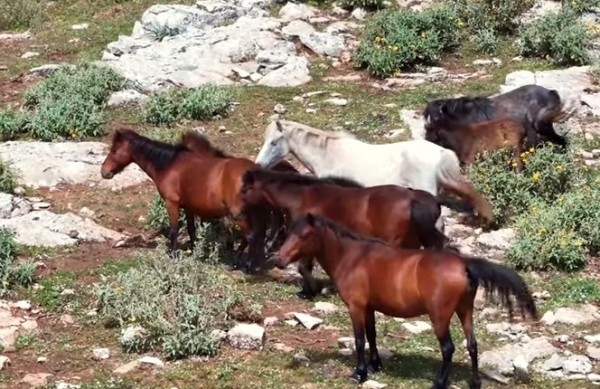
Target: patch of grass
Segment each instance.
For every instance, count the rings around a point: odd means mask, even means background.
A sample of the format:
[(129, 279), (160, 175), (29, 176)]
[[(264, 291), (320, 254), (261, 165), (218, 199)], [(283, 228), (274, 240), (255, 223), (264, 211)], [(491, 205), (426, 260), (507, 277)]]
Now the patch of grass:
[(567, 8), (571, 10), (577, 14), (582, 14), (586, 12), (594, 11), (594, 9), (600, 7), (600, 0), (562, 0), (563, 7)]
[(77, 139), (88, 137), (98, 137), (104, 133), (105, 113), (105, 102), (111, 93), (122, 88), (124, 84), (124, 79), (109, 68), (83, 64), (75, 68), (67, 67), (62, 68), (47, 79), (25, 93), (24, 99), (25, 106), (29, 109), (23, 131), (34, 138), (49, 141), (68, 138)]
[(564, 9), (559, 12), (546, 15), (539, 19), (535, 20), (522, 28), (519, 34), (518, 46), (521, 54), (525, 57), (532, 57), (549, 58), (556, 63), (562, 65), (583, 65), (589, 63), (590, 59), (587, 50), (590, 44), (591, 36), (589, 32), (576, 13), (568, 9)]
[(458, 44), (458, 18), (451, 7), (438, 7), (423, 11), (415, 11), (403, 9), (393, 9), (380, 12), (368, 21), (361, 36), (360, 43), (353, 55), (355, 63), (377, 77), (388, 77), (401, 70), (414, 68), (421, 65), (431, 65), (438, 61), (443, 53), (455, 48)]
[(227, 111), (234, 98), (233, 89), (214, 85), (206, 85), (193, 89), (172, 89), (159, 92), (154, 95), (143, 103), (142, 108), (141, 116), (144, 123), (156, 125), (165, 125), (170, 126), (182, 120), (210, 120), (217, 117), (223, 117), (227, 115)]
[(27, 295), (37, 304), (47, 310), (53, 312), (58, 312), (69, 306), (73, 311), (80, 307), (80, 303), (79, 298), (82, 297), (75, 294), (62, 294), (65, 289), (74, 289), (77, 283), (77, 277), (73, 272), (59, 271), (54, 273), (49, 277), (42, 278), (39, 282), (40, 287), (32, 291), (28, 291)]
[(14, 193), (14, 190), (17, 185), (18, 176), (11, 164), (7, 161), (0, 160), (0, 192), (9, 193)]
[(219, 347), (219, 340), (211, 336), (211, 330), (225, 328), (230, 324), (232, 309), (244, 309), (244, 296), (235, 286), (233, 280), (215, 265), (221, 258), (220, 244), (215, 242), (204, 226), (198, 235), (199, 240), (193, 255), (171, 260), (166, 259), (162, 248), (151, 253), (139, 266), (106, 278), (103, 282), (96, 286), (95, 293), (100, 316), (107, 325), (116, 325), (124, 330), (121, 340), (121, 345), (126, 352), (140, 352), (150, 349), (160, 350), (169, 358), (176, 359), (194, 355), (215, 355)]
[(45, 5), (45, 1), (39, 0), (9, 0), (0, 2), (0, 31), (28, 29), (38, 27), (43, 20), (44, 14), (43, 10)]
[(6, 227), (1, 227), (0, 232), (0, 295), (5, 295), (12, 288), (18, 286), (27, 287), (35, 281), (34, 265), (30, 263), (17, 263), (17, 246), (14, 240), (14, 232)]
[(17, 351), (20, 351), (29, 348), (33, 347), (36, 343), (37, 339), (35, 335), (31, 333), (26, 333), (28, 334), (20, 334), (17, 338), (15, 343), (15, 347)]
[(545, 306), (550, 309), (560, 307), (570, 306), (576, 304), (585, 303), (600, 304), (600, 286), (597, 279), (590, 278), (582, 275), (578, 275), (573, 277), (561, 274), (557, 274), (551, 278), (545, 286), (551, 297)]

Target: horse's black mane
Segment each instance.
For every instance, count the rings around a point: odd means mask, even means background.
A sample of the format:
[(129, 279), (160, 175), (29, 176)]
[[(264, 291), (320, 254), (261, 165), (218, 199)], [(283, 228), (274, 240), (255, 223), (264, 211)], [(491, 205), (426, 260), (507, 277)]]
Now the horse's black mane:
[(119, 134), (129, 142), (134, 152), (144, 155), (153, 166), (160, 170), (164, 169), (171, 165), (181, 152), (190, 151), (182, 144), (171, 144), (164, 142), (158, 141), (145, 137), (130, 129), (119, 129)]
[(445, 112), (444, 117), (449, 117), (455, 121), (470, 120), (476, 119), (479, 120), (488, 120), (493, 117), (495, 108), (493, 100), (489, 97), (477, 96), (473, 97), (469, 96), (463, 96), (463, 97), (447, 99), (439, 99), (431, 101), (427, 104), (424, 113), (431, 118), (439, 118), (442, 106)]
[(282, 182), (305, 186), (309, 186), (331, 184), (345, 187), (362, 188), (363, 186), (355, 181), (350, 179), (339, 177), (332, 177), (320, 178), (313, 176), (289, 172), (282, 172), (263, 169), (256, 169), (251, 171), (255, 177), (268, 182)]
[[(382, 244), (387, 246), (391, 245), (387, 242), (377, 238), (358, 234), (344, 225), (322, 216), (316, 215), (312, 215), (314, 218), (317, 226), (319, 227), (323, 226), (334, 231), (338, 237), (368, 243)], [(295, 221), (289, 231), (294, 231), (298, 227), (308, 223), (307, 216), (299, 218)]]

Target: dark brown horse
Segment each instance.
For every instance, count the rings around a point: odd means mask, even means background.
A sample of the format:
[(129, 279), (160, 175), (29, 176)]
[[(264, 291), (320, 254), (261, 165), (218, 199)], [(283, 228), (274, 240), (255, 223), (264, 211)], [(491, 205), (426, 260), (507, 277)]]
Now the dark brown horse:
[(478, 155), (487, 151), (509, 148), (513, 151), (513, 155), (519, 171), (522, 169), (521, 153), (526, 134), (525, 127), (513, 120), (504, 118), (475, 123), (467, 123), (452, 119), (450, 115), (446, 115), (436, 126), (426, 129), (425, 139), (455, 152), (463, 166), (471, 165)]
[(361, 382), (366, 381), (368, 372), (365, 354), (365, 332), (370, 350), (369, 364), (375, 372), (382, 368), (376, 344), (375, 310), (392, 317), (410, 318), (428, 314), (440, 346), (443, 360), (441, 369), (434, 382), (433, 388), (447, 389), (454, 347), (450, 331), (450, 323), (455, 312), (461, 322), (472, 364), (472, 377), (470, 388), (479, 389), (481, 385), (478, 368), (478, 350), (473, 328), (474, 299), (479, 286), (484, 287), (488, 293), (497, 292), (512, 316), (511, 295), (517, 299), (524, 319), (526, 314), (537, 319), (537, 311), (532, 295), (521, 277), (510, 268), (478, 258), (470, 258), (451, 251), (401, 249), (372, 238), (363, 237), (328, 219), (308, 214), (294, 222), (288, 238), (280, 249), (277, 266), (284, 268), (293, 262), (308, 256), (315, 256), (324, 270), (333, 281), (341, 298), (347, 306), (352, 322), (357, 353), (357, 365), (351, 377)]
[(154, 182), (158, 191), (165, 202), (170, 222), (169, 242), (168, 247), (170, 255), (174, 254), (177, 244), (180, 208), (184, 210), (192, 248), (196, 237), (195, 215), (203, 219), (211, 219), (232, 218), (242, 232), (249, 245), (249, 255), (254, 264), (249, 261), (246, 265), (249, 270), (254, 270), (254, 265), (264, 260), (263, 246), (266, 223), (262, 209), (244, 207), (239, 195), (242, 182), (241, 178), (246, 171), (257, 166), (252, 161), (242, 158), (218, 158), (200, 155), (191, 151), (182, 143), (174, 145), (149, 139), (129, 129), (117, 129), (114, 134), (110, 151), (102, 165), (101, 174), (103, 178), (110, 179), (132, 163), (136, 163)]
[[(441, 215), (441, 207), (437, 199), (426, 191), (414, 190), (394, 185), (377, 186), (365, 188), (352, 181), (338, 178), (320, 179), (315, 177), (295, 174), (274, 172), (260, 169), (251, 169), (244, 174), (241, 192), (243, 201), (250, 206), (272, 206), (285, 210), (293, 220), (309, 212), (327, 217), (341, 223), (351, 229), (365, 235), (380, 238), (395, 246), (414, 248), (424, 247), (442, 249), (446, 241), (445, 236), (436, 227)], [(315, 281), (312, 277), (313, 258), (308, 258), (298, 266), (304, 282), (302, 291), (297, 295), (302, 298), (313, 298), (316, 293)]]
[[(194, 130), (188, 130), (182, 134), (180, 143), (190, 150), (203, 155), (207, 155), (219, 158), (231, 158), (232, 156), (215, 147), (205, 136), (198, 131)], [(276, 210), (271, 210), (271, 215), (270, 232), (267, 237), (268, 242), (266, 246), (268, 251), (276, 249), (282, 244), (285, 237), (285, 227), (288, 222), (286, 213)], [(300, 173), (292, 164), (285, 160), (282, 160), (269, 169), (281, 172)]]

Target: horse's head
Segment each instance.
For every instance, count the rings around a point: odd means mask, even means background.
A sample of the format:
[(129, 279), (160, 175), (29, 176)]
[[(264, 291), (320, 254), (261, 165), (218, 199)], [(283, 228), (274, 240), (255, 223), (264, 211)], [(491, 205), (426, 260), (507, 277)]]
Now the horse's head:
[(249, 205), (259, 205), (264, 204), (268, 202), (267, 197), (263, 190), (263, 185), (262, 181), (257, 178), (259, 171), (258, 169), (251, 169), (246, 171), (242, 178), (242, 185), (240, 191), (241, 198), (243, 202)]
[(448, 116), (447, 99), (437, 99), (429, 102), (423, 111), (423, 117), (425, 122), (424, 127), (427, 132), (436, 126), (441, 122)]
[(270, 168), (290, 153), (290, 147), (287, 139), (284, 135), (284, 131), (282, 123), (277, 120), (270, 123), (265, 130), (264, 141), (263, 145), (255, 161), (258, 164), (266, 168)]
[(319, 230), (318, 221), (311, 213), (307, 213), (306, 215), (300, 218), (295, 222), (290, 231), (288, 237), (279, 250), (276, 266), (280, 268), (284, 268), (303, 257), (314, 257), (318, 252), (321, 246), (321, 242), (319, 238)]
[(110, 179), (120, 172), (133, 161), (131, 153), (130, 140), (127, 134), (134, 131), (126, 129), (119, 129), (114, 132), (111, 148), (101, 167), (101, 176), (105, 179)]

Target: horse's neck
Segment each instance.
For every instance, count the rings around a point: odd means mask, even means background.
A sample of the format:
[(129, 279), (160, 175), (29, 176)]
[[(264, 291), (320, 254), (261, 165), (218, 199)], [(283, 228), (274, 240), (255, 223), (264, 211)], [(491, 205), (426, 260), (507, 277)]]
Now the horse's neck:
[(322, 247), (321, 251), (317, 256), (319, 262), (322, 268), (335, 283), (337, 280), (338, 273), (343, 266), (343, 259), (345, 255), (346, 249), (342, 238), (341, 238), (333, 231), (328, 228), (324, 232), (322, 238)]
[(157, 179), (159, 172), (157, 168), (150, 161), (144, 154), (140, 153), (135, 153), (137, 154), (132, 154), (132, 158), (133, 162), (139, 166), (154, 182)]
[(284, 208), (294, 216), (297, 214), (297, 211), (302, 202), (302, 196), (304, 193), (304, 189), (299, 186), (295, 185), (290, 189), (282, 189), (281, 186), (286, 184), (281, 182), (274, 182), (264, 186), (269, 196), (269, 200), (272, 205), (279, 208)]
[[(331, 175), (335, 173), (334, 168), (335, 164), (333, 163), (336, 145), (340, 140), (336, 139), (331, 139), (325, 147), (319, 145), (312, 142), (303, 142), (299, 137), (292, 135), (289, 141), (290, 143), (290, 151), (310, 172), (317, 176)], [(317, 142), (321, 144), (325, 142)]]

